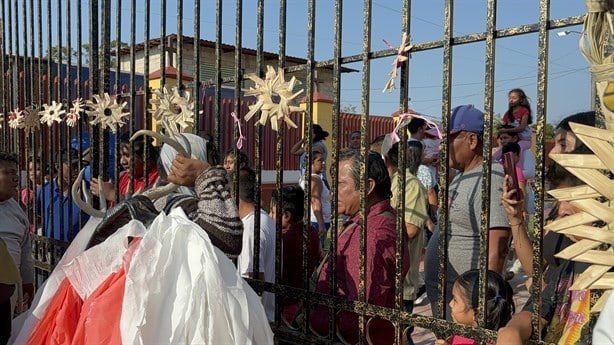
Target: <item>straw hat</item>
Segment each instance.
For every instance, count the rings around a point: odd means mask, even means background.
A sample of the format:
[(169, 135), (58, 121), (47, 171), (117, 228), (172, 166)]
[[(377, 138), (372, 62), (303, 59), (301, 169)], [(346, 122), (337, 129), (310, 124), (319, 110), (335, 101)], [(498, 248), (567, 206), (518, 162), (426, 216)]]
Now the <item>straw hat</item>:
[[(607, 290), (593, 307), (591, 312), (599, 312), (614, 287), (614, 272), (609, 272), (614, 265), (614, 232), (610, 229), (614, 228), (614, 194), (613, 181), (609, 178), (608, 173), (614, 173), (614, 130), (601, 129), (589, 126), (571, 123), (571, 128), (577, 137), (593, 151), (595, 155), (555, 154), (549, 156), (586, 184), (580, 186), (553, 190), (548, 193), (559, 200), (569, 201), (583, 211), (568, 217), (562, 218), (547, 225), (545, 229), (571, 236), (583, 238), (555, 255), (563, 259), (591, 264), (573, 283), (571, 290), (592, 289), (601, 290)], [(597, 227), (585, 225), (602, 220), (606, 225), (602, 227)], [(606, 250), (598, 250), (604, 246), (608, 246)]]

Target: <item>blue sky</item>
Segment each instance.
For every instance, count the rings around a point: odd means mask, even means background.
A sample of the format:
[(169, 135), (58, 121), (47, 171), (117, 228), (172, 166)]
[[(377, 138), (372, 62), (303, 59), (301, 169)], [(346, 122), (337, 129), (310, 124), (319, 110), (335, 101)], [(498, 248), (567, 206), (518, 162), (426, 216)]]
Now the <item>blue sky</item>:
[[(579, 34), (557, 37), (556, 31), (551, 31), (549, 53), (549, 75), (547, 113), (547, 122), (554, 123), (569, 113), (590, 109), (590, 78), (587, 64), (578, 47)], [(507, 105), (507, 92), (514, 87), (523, 88), (531, 100), (535, 103), (537, 88), (537, 33), (498, 40), (496, 46), (495, 89), (494, 112), (505, 112)], [(410, 65), (410, 107), (437, 119), (441, 118), (442, 76), (442, 49), (413, 53)], [(471, 103), (482, 109), (484, 101), (485, 42), (453, 47), (452, 105)], [(388, 49), (382, 38), (397, 46), (401, 37), (402, 0), (373, 0), (372, 33), (372, 51)], [(410, 30), (414, 44), (443, 38), (443, 0), (421, 0), (412, 2)], [(393, 57), (371, 60), (370, 114), (386, 116), (397, 110), (399, 99), (398, 91), (384, 94), (381, 90), (387, 79)], [(307, 57), (307, 1), (288, 0), (287, 42), (286, 53), (291, 56)], [(333, 58), (334, 22), (334, 1), (322, 0), (316, 3), (315, 47), (317, 61)], [(361, 53), (363, 42), (363, 2), (358, 0), (351, 0), (344, 3), (342, 54), (346, 56)], [(454, 2), (454, 35), (458, 36), (485, 31), (486, 22), (486, 7), (484, 1), (466, 0)], [(500, 0), (497, 9), (497, 29), (538, 22), (539, 0)], [(279, 1), (265, 0), (264, 47), (266, 51), (277, 52), (279, 32)], [(360, 72), (343, 75), (341, 85), (343, 106), (354, 105), (359, 111), (362, 97), (361, 80), (362, 76)], [(243, 47), (256, 48), (256, 0), (244, 0), (243, 5)], [(584, 0), (560, 0), (551, 2), (551, 19), (585, 14)], [(214, 40), (216, 15), (214, 0), (201, 2), (201, 38)], [(223, 5), (223, 42), (235, 44), (235, 1), (225, 1)], [(192, 37), (194, 24), (193, 1), (184, 1), (183, 33)], [(166, 33), (177, 33), (176, 17), (177, 6), (175, 1), (166, 1)], [(151, 37), (159, 36), (161, 6), (159, 0), (151, 2)], [(129, 27), (130, 3), (122, 0), (122, 40), (129, 42)], [(138, 1), (137, 18), (137, 42), (143, 41), (144, 17), (142, 1)], [(346, 66), (360, 71), (363, 64), (355, 63)], [(88, 13), (82, 13), (85, 30), (88, 24)], [(71, 0), (72, 10), (76, 11), (76, 0)], [(52, 11), (56, 11), (56, 1), (52, 1)], [(581, 26), (566, 29), (581, 31)], [(114, 31), (116, 23), (114, 18), (111, 26)], [(114, 0), (112, 11), (116, 13)], [(87, 12), (86, 2), (83, 10)]]

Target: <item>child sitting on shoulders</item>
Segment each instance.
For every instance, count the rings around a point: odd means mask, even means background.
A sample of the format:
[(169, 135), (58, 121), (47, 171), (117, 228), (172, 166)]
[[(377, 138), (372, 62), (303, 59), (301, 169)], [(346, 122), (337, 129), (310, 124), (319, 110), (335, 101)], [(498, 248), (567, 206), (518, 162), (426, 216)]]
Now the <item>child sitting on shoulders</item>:
[(532, 141), (532, 131), (529, 126), (532, 122), (532, 113), (528, 99), (523, 90), (516, 88), (508, 92), (508, 110), (503, 117), (503, 122), (507, 125), (512, 125), (514, 128), (506, 128), (499, 131), (501, 133), (518, 134), (518, 143), (523, 150), (531, 149)]

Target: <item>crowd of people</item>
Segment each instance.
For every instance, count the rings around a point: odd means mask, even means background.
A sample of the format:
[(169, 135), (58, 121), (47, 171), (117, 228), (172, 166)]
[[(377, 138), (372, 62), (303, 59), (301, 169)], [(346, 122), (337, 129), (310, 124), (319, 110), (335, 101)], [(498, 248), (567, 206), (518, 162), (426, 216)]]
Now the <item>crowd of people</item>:
[[(91, 176), (84, 183), (86, 191), (105, 198), (111, 207), (120, 205), (131, 196), (170, 182), (181, 186), (177, 192), (153, 201), (156, 210), (169, 214), (178, 207), (205, 232), (213, 245), (235, 263), (239, 276), (275, 283), (276, 251), (281, 252), (280, 284), (357, 301), (363, 291), (369, 304), (395, 308), (397, 273), (403, 277), (403, 310), (412, 313), (415, 305), (440, 299), (440, 261), (446, 260), (445, 310), (436, 310), (437, 303), (431, 303), (432, 314), (468, 326), (477, 326), (478, 289), (483, 167), (484, 113), (470, 104), (454, 107), (449, 116), (449, 180), (447, 186), (448, 229), (444, 232), (438, 221), (440, 139), (424, 119), (414, 117), (407, 126), (410, 136), (408, 143), (393, 142), (389, 133), (374, 138), (366, 159), (366, 215), (361, 213), (361, 131), (349, 132), (348, 147), (341, 150), (337, 159), (338, 187), (334, 204), (326, 171), (328, 152), (324, 142), (330, 134), (317, 124), (313, 126), (313, 143), (303, 139), (293, 146), (291, 152), (300, 157), (300, 181), (274, 191), (269, 205), (256, 201), (257, 178), (246, 153), (233, 149), (227, 151), (221, 167), (212, 155), (211, 144), (196, 135), (186, 134), (177, 139), (192, 149), (192, 157), (183, 157), (168, 145), (157, 148), (150, 139), (130, 143), (128, 135), (120, 138), (120, 164), (123, 169), (116, 183)], [(498, 344), (522, 343), (531, 337), (531, 300), (523, 307), (514, 305), (512, 289), (508, 281), (515, 273), (525, 273), (528, 287), (535, 283), (532, 279), (532, 246), (528, 236), (529, 218), (535, 211), (535, 199), (532, 186), (535, 170), (531, 138), (532, 111), (526, 95), (520, 88), (509, 91), (509, 108), (496, 132), (497, 146), (493, 148), (489, 205), (486, 310), (486, 328), (499, 332)], [(88, 213), (82, 212), (69, 195), (84, 158), (73, 147), (58, 152), (54, 173), (37, 157), (30, 158), (28, 183), (17, 200), (18, 162), (16, 155), (0, 152), (0, 210), (5, 220), (0, 228), (0, 257), (3, 269), (0, 273), (0, 345), (9, 341), (11, 316), (31, 304), (34, 297), (31, 235), (38, 230), (29, 225), (34, 216), (43, 235), (56, 240), (71, 242), (88, 221)], [(593, 302), (593, 292), (568, 290), (575, 276), (587, 267), (553, 256), (573, 242), (559, 233), (544, 233), (544, 266), (541, 315), (544, 340), (589, 343), (596, 316), (582, 314), (582, 323), (569, 316), (582, 313), (573, 302)], [(305, 324), (317, 335), (328, 336), (331, 316), (336, 319), (335, 339), (356, 344), (359, 336), (358, 314), (344, 310), (331, 314), (330, 305), (316, 304), (307, 308), (298, 296), (278, 296), (266, 291), (261, 296), (263, 314), (270, 323), (275, 322), (275, 305), (280, 305), (282, 325), (293, 329)], [(556, 127), (554, 153), (587, 153), (591, 151), (574, 136), (568, 123), (595, 125), (594, 111), (570, 115)], [(395, 337), (393, 323), (375, 316), (364, 326), (372, 344), (393, 344)], [(573, 187), (582, 182), (555, 163), (547, 172), (548, 188)], [(549, 210), (548, 219), (554, 221), (579, 211), (573, 205), (561, 200)], [(504, 173), (503, 156), (512, 155), (519, 189), (510, 189), (512, 177)], [(331, 245), (331, 206), (336, 205), (340, 220), (334, 249)], [(477, 342), (456, 334), (448, 339), (438, 339), (436, 344), (469, 344)], [(51, 333), (35, 328), (31, 339), (46, 339)], [(446, 233), (448, 246), (445, 258), (440, 257), (439, 245)], [(412, 326), (407, 330), (406, 343), (412, 345)], [(365, 265), (366, 280), (361, 287), (361, 265)], [(397, 214), (402, 213), (401, 233), (397, 229)], [(362, 250), (361, 233), (366, 232), (366, 249)], [(303, 209), (306, 194), (311, 208)], [(279, 233), (281, 248), (275, 248)], [(281, 218), (281, 229), (275, 226)]]

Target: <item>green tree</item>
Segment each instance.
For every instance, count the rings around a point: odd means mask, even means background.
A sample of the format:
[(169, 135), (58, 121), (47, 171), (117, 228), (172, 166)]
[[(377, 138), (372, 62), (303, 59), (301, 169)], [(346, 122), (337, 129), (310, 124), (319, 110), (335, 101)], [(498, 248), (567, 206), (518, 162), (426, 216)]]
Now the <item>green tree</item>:
[[(545, 140), (554, 140), (555, 134), (555, 129), (553, 125), (547, 122), (544, 128), (544, 136)], [(531, 127), (534, 130), (532, 131), (536, 131), (536, 124), (532, 124)]]
[[(59, 61), (61, 51), (61, 55), (62, 61), (66, 61), (68, 56), (68, 47), (56, 45), (47, 50), (45, 56), (51, 55), (51, 59), (56, 62)], [(81, 55), (83, 60), (86, 65), (90, 63), (90, 43), (85, 43), (81, 45)], [(111, 51), (116, 51), (118, 46), (117, 41), (113, 39), (110, 43)], [(117, 54), (111, 56), (111, 69), (117, 64)], [(78, 57), (77, 50), (71, 47), (71, 57), (73, 61)], [(119, 45), (120, 49), (130, 47), (127, 43), (121, 41)], [(100, 51), (99, 58), (99, 64), (103, 63), (102, 62), (102, 51)]]
[(353, 114), (357, 114), (357, 108), (355, 105), (351, 104), (343, 104), (342, 106), (341, 104), (340, 111), (342, 113)]
[[(117, 51), (117, 40), (110, 41), (110, 48), (112, 52), (115, 51), (115, 55), (111, 55), (111, 68), (115, 67), (117, 63), (116, 57), (118, 56)], [(82, 56), (84, 57), (86, 65), (90, 63), (90, 44), (85, 43), (81, 45), (82, 51)], [(119, 47), (121, 49), (129, 47), (128, 43), (120, 42)], [(102, 63), (102, 59), (103, 57), (101, 49), (99, 55), (99, 67)]]
[[(51, 55), (51, 59), (56, 62), (59, 61), (60, 57), (60, 52), (61, 54), (62, 61), (67, 61), (68, 53), (68, 47), (62, 46), (54, 46), (52, 47), (46, 51), (45, 56), (49, 56), (49, 54)], [(76, 50), (71, 48), (71, 57), (73, 60), (78, 57), (77, 56), (77, 52)]]

